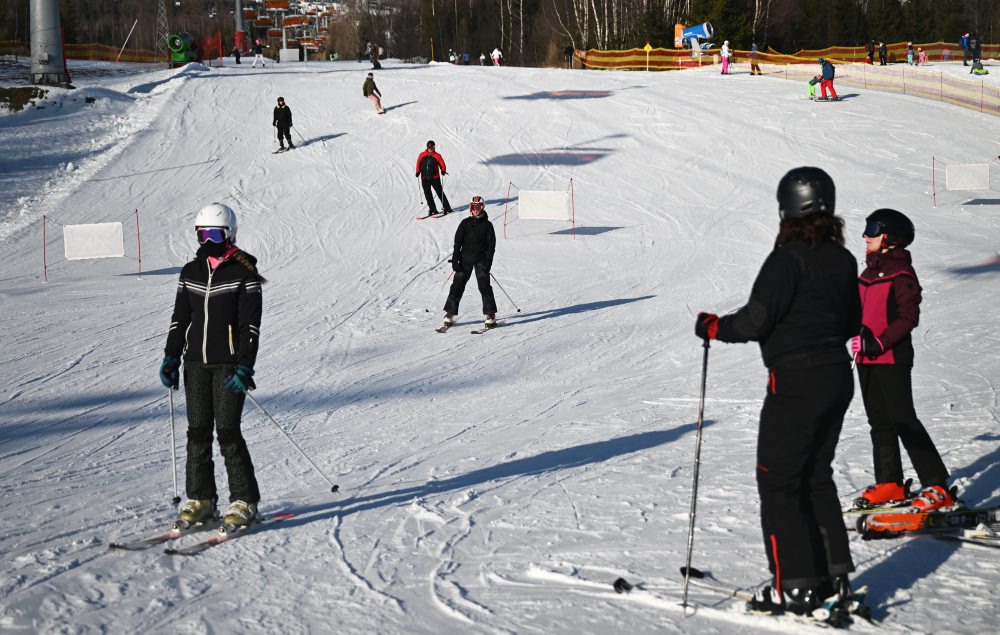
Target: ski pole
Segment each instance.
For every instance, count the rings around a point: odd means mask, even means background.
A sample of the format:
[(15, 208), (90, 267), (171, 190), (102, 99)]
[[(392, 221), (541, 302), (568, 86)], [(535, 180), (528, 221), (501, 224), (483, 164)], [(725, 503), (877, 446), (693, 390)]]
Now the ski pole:
[(295, 130), (293, 126), (292, 128), (300, 138), (301, 142), (302, 140), (302, 145), (305, 145), (306, 143), (305, 139), (302, 137), (301, 132), (300, 134), (296, 128)]
[(490, 276), (507, 298), (512, 304), (515, 308), (518, 313), (522, 311), (518, 308), (516, 304), (510, 297), (504, 289), (500, 284), (492, 273), (490, 273)]
[(172, 502), (176, 505), (180, 503), (181, 499), (178, 492), (178, 487), (176, 463), (176, 439), (173, 400), (172, 391), (172, 387), (167, 387), (168, 395), (169, 410), (171, 429), (171, 453), (172, 459), (173, 489), (174, 495)]
[[(454, 273), (453, 269), (449, 273), (445, 281), (441, 286), (436, 294), (434, 298), (434, 303), (435, 305), (442, 291), (452, 277)], [(429, 308), (425, 308), (425, 312), (429, 312)]]
[(704, 348), (699, 405), (693, 478), (692, 496), (689, 517), (689, 530), (686, 563), (684, 570), (684, 582), (682, 606), (686, 617), (689, 581), (692, 573), (691, 564), (694, 540), (694, 533), (700, 465), (700, 455), (704, 414), (705, 395), (709, 349), (709, 339), (705, 338), (703, 344)]
[(309, 457), (301, 448), (275, 420), (271, 416), (251, 394), (248, 390), (245, 394), (252, 402), (274, 425), (289, 442), (324, 479), (331, 485), (331, 492), (338, 492), (339, 486), (333, 483), (326, 475)]

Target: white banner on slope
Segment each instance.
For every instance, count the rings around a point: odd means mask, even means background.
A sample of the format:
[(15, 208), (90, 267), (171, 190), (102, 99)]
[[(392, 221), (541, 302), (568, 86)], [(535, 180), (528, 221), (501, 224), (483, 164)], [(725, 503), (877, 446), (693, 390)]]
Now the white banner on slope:
[(66, 260), (97, 258), (124, 257), (123, 223), (119, 222), (108, 223), (72, 225), (64, 226), (63, 233), (65, 254)]
[(568, 203), (568, 193), (564, 191), (542, 191), (518, 190), (518, 216), (522, 219), (557, 220), (572, 220)]
[(986, 190), (990, 189), (990, 173), (989, 164), (968, 164), (964, 165), (946, 165), (946, 190)]

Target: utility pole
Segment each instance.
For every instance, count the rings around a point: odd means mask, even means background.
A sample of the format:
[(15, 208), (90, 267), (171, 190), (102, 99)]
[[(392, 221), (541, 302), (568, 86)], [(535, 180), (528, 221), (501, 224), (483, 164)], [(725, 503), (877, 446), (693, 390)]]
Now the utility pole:
[(166, 61), (169, 48), (168, 37), (169, 39), (169, 29), (167, 19), (165, 0), (158, 0), (157, 24), (156, 29), (156, 43), (155, 50), (158, 56), (161, 60)]

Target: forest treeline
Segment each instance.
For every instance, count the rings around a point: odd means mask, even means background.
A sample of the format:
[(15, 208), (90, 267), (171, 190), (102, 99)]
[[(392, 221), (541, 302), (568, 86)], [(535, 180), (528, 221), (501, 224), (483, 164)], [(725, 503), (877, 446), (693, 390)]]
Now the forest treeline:
[[(449, 49), (478, 55), (499, 46), (507, 63), (517, 65), (557, 64), (566, 45), (581, 49), (616, 49), (641, 47), (648, 41), (655, 47), (673, 47), (674, 24), (713, 23), (716, 45), (727, 39), (736, 49), (748, 49), (752, 43), (786, 53), (837, 45), (854, 47), (875, 38), (890, 42), (957, 42), (963, 31), (977, 32), (984, 43), (1000, 41), (1000, 0), (658, 0), (348, 0), (347, 17), (331, 27), (326, 47), (344, 57), (354, 57), (366, 38), (379, 43), (392, 58), (429, 58), (433, 49), (436, 60), (446, 60)], [(66, 42), (122, 45), (134, 22), (136, 26), (129, 43), (129, 48), (156, 49), (157, 0), (59, 0)], [(235, 23), (232, 12), (234, 3), (211, 0), (166, 0), (170, 31), (187, 31), (197, 36), (221, 30), (227, 46), (232, 46)], [(29, 32), (29, 0), (0, 0), (0, 40), (26, 40)]]

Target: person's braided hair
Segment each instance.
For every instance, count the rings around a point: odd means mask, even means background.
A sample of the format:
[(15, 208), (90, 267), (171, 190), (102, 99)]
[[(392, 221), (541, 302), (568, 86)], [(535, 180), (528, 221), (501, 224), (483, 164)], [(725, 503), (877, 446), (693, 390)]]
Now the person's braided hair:
[(242, 251), (237, 250), (232, 257), (244, 266), (255, 275), (256, 279), (262, 284), (268, 283), (268, 280), (262, 276), (256, 268), (254, 264), (250, 262)]

